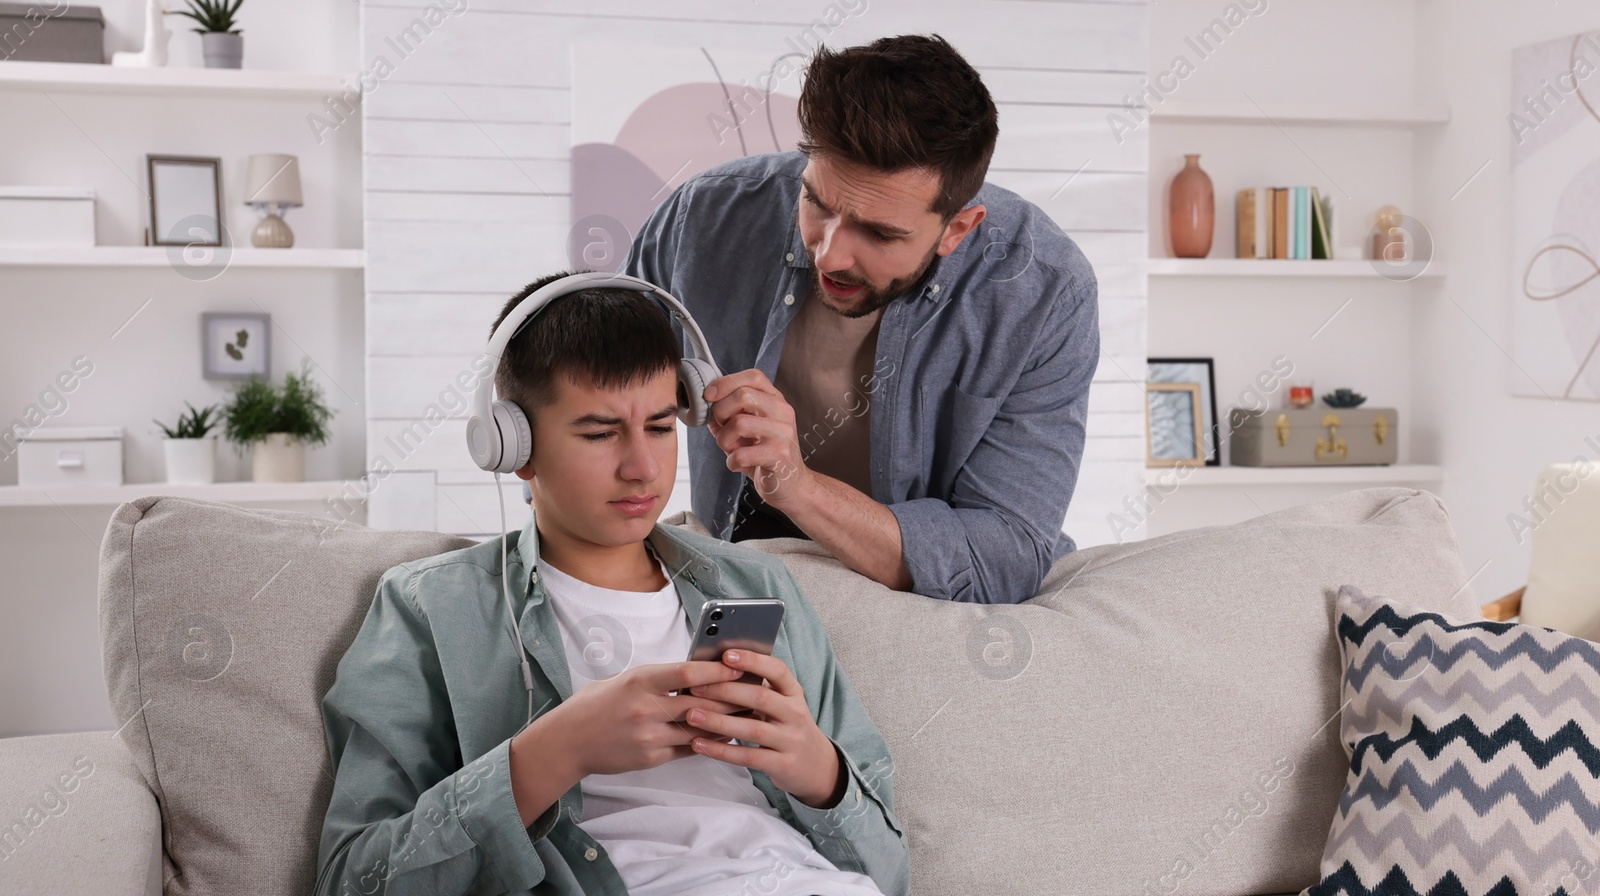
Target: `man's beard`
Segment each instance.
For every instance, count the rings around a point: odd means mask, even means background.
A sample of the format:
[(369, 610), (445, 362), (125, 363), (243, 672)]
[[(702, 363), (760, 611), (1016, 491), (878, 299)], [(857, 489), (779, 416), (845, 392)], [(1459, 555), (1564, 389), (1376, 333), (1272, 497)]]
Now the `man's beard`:
[(938, 245), (936, 240), (927, 255), (914, 273), (904, 278), (895, 279), (881, 292), (871, 285), (862, 282), (863, 294), (849, 310), (842, 309), (831, 303), (839, 301), (827, 292), (821, 281), (822, 274), (817, 266), (814, 254), (808, 247), (806, 251), (814, 276), (812, 297), (821, 301), (829, 310), (846, 318), (860, 318), (871, 314), (885, 307), (891, 302), (904, 295), (919, 282), (936, 260)]

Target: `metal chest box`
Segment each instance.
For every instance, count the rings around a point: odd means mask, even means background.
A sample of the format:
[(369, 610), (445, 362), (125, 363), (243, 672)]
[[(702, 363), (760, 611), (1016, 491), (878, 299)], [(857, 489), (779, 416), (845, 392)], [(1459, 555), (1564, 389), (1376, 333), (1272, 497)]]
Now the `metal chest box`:
[(1318, 408), (1253, 410), (1238, 408), (1229, 410), (1230, 463), (1237, 466), (1276, 467), (1297, 466), (1376, 465), (1394, 464), (1398, 458), (1398, 435), (1397, 412), (1392, 408)]
[(104, 20), (99, 7), (79, 6), (62, 2), (49, 4), (0, 2), (0, 60), (104, 64)]
[(55, 427), (43, 426), (30, 430), (18, 426), (15, 431), (18, 439), (18, 485), (25, 487), (51, 487), (65, 485), (123, 485), (123, 431), (121, 427)]

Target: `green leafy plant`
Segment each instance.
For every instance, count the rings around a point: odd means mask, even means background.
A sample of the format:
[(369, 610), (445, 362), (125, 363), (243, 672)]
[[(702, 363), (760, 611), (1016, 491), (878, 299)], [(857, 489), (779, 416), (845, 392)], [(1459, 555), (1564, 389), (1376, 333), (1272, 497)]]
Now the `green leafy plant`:
[(174, 14), (189, 17), (201, 26), (191, 30), (199, 33), (242, 33), (236, 26), (235, 17), (244, 0), (195, 0), (185, 0), (188, 9), (174, 10)]
[(326, 426), (335, 413), (324, 403), (321, 389), (311, 380), (308, 359), (299, 374), (287, 373), (282, 387), (276, 387), (258, 377), (252, 377), (235, 389), (223, 410), (225, 434), (242, 456), (243, 446), (264, 441), (272, 433), (286, 433), (298, 440), (314, 445), (325, 444), (330, 436)]
[(196, 409), (186, 400), (185, 404), (189, 409), (188, 413), (180, 415), (175, 427), (169, 427), (157, 420), (154, 421), (165, 433), (169, 439), (188, 439), (201, 438), (209, 434), (221, 421), (212, 419), (212, 415), (218, 411), (218, 407), (212, 404), (200, 410)]

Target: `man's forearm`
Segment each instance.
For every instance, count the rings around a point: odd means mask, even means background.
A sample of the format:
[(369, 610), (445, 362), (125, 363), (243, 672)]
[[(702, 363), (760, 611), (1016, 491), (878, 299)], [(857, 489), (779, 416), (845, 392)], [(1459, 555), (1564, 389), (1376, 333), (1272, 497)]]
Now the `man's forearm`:
[(898, 520), (889, 508), (842, 481), (809, 470), (790, 502), (780, 508), (801, 530), (851, 569), (895, 590), (909, 591), (914, 583), (902, 557), (902, 539)]

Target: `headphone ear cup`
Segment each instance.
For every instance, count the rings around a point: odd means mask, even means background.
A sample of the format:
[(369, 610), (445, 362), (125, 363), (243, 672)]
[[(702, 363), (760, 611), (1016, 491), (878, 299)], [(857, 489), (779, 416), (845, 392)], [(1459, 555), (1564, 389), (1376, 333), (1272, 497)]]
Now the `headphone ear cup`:
[(720, 377), (712, 366), (698, 358), (686, 357), (680, 362), (678, 379), (679, 385), (679, 418), (686, 426), (693, 427), (705, 426), (710, 418), (710, 408), (704, 397), (704, 392), (709, 383)]
[(492, 411), (495, 426), (499, 429), (501, 440), (500, 463), (492, 468), (492, 472), (511, 473), (525, 466), (531, 457), (532, 443), (531, 426), (525, 414), (515, 402), (501, 399), (493, 402)]

